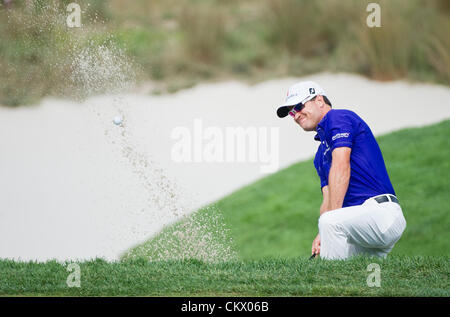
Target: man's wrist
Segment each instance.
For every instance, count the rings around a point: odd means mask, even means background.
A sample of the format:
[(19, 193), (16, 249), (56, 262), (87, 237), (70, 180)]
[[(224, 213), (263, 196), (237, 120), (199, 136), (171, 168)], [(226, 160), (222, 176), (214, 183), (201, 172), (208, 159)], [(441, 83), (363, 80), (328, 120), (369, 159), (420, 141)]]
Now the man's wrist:
[(332, 205), (330, 205), (330, 209), (328, 210), (334, 210), (342, 208), (342, 203), (336, 203)]
[(329, 210), (334, 210), (342, 208), (343, 204), (343, 202), (348, 185), (346, 187), (345, 185), (345, 190), (344, 192), (343, 187), (341, 190), (337, 190), (339, 187), (330, 186), (330, 198), (328, 206)]

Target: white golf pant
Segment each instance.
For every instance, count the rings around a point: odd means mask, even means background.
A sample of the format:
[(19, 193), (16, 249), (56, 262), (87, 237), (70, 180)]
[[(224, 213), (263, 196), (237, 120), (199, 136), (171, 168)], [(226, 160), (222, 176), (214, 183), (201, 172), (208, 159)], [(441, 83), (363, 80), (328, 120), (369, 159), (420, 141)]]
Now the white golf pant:
[(321, 241), (320, 254), (321, 258), (328, 259), (345, 259), (351, 256), (359, 254), (365, 254), (375, 256), (386, 257), (400, 238), (406, 226), (406, 221), (403, 215), (400, 205), (391, 201), (379, 203), (375, 200), (376, 196), (366, 200), (362, 205), (342, 208), (326, 212), (321, 215), (319, 219), (319, 232)]

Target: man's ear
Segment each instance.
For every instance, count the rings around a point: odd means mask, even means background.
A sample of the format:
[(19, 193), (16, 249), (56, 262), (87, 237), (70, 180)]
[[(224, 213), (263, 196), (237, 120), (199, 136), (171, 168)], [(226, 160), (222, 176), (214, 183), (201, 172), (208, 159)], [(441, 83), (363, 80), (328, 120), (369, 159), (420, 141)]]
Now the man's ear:
[(325, 104), (323, 97), (321, 95), (317, 95), (315, 100), (319, 102), (319, 107), (322, 108), (326, 105)]

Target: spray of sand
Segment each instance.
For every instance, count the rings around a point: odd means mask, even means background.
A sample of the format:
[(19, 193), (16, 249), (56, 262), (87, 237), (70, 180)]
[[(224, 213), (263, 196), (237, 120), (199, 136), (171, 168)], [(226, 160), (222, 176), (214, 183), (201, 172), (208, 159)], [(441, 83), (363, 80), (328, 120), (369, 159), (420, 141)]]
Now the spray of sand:
[(173, 226), (165, 229), (156, 237), (147, 242), (136, 247), (123, 255), (123, 259), (146, 258), (152, 261), (158, 261), (196, 259), (201, 261), (213, 263), (232, 260), (237, 258), (237, 253), (235, 252), (229, 230), (225, 224), (223, 217), (215, 205), (210, 205), (194, 215), (186, 216)]
[(128, 90), (134, 86), (135, 80), (133, 65), (126, 56), (124, 51), (118, 48), (114, 43), (110, 37), (104, 44), (97, 44), (91, 40), (85, 46), (74, 45), (71, 67), (71, 77), (73, 85), (78, 97), (87, 97), (95, 94), (110, 93), (120, 93)]
[(112, 124), (112, 118), (107, 118), (101, 108), (93, 102), (89, 102), (90, 109), (95, 112), (105, 130), (105, 136), (118, 154), (113, 158), (125, 161), (123, 165), (131, 169), (138, 178), (147, 195), (144, 207), (140, 210), (131, 210), (126, 212), (139, 212), (141, 221), (135, 224), (130, 233), (138, 242), (148, 231), (148, 226), (154, 222), (169, 225), (178, 220), (183, 219), (176, 230), (166, 230), (158, 241), (154, 250), (138, 254), (151, 260), (164, 260), (194, 258), (205, 261), (225, 261), (235, 257), (229, 235), (224, 223), (217, 212), (206, 215), (192, 217), (188, 215), (191, 209), (192, 202), (187, 190), (179, 186), (175, 180), (169, 178), (161, 167), (148, 154), (137, 151), (133, 136), (127, 127), (127, 112), (129, 108), (121, 94), (134, 86), (136, 77), (135, 73), (136, 67), (123, 51), (116, 46), (113, 37), (109, 37), (107, 44), (97, 44), (93, 41), (87, 41), (82, 45), (74, 38), (71, 68), (71, 76), (73, 88), (80, 99), (97, 94), (115, 94), (112, 106), (115, 112), (123, 118), (123, 122), (117, 126)]
[[(123, 122), (117, 126), (112, 124), (110, 119), (101, 121), (108, 123), (105, 127), (105, 136), (114, 147), (116, 154), (115, 159), (122, 160), (123, 166), (127, 166), (137, 177), (146, 194), (144, 207), (139, 210), (129, 210), (128, 213), (140, 213), (138, 218), (142, 220), (135, 224), (129, 235), (133, 235), (135, 241), (140, 241), (150, 225), (154, 223), (166, 224), (165, 228), (154, 238), (129, 252), (125, 253), (124, 258), (137, 257), (146, 258), (151, 261), (192, 259), (196, 259), (207, 262), (215, 262), (226, 261), (237, 257), (228, 229), (219, 211), (215, 205), (207, 206), (203, 212), (192, 215), (190, 213), (195, 202), (187, 189), (178, 184), (175, 180), (168, 176), (160, 165), (147, 154), (140, 152), (133, 136), (128, 128), (127, 115), (127, 102), (120, 95), (115, 97), (112, 105), (117, 113), (123, 118)], [(168, 226), (170, 223), (173, 227)]]

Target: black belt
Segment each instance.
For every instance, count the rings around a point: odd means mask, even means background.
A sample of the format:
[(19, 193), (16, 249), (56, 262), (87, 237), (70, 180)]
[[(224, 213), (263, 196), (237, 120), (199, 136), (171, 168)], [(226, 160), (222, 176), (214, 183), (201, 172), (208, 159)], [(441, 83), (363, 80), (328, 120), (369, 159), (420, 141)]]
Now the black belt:
[(374, 199), (379, 203), (389, 202), (390, 201), (399, 204), (398, 199), (393, 195), (383, 195), (381, 196), (375, 197)]

